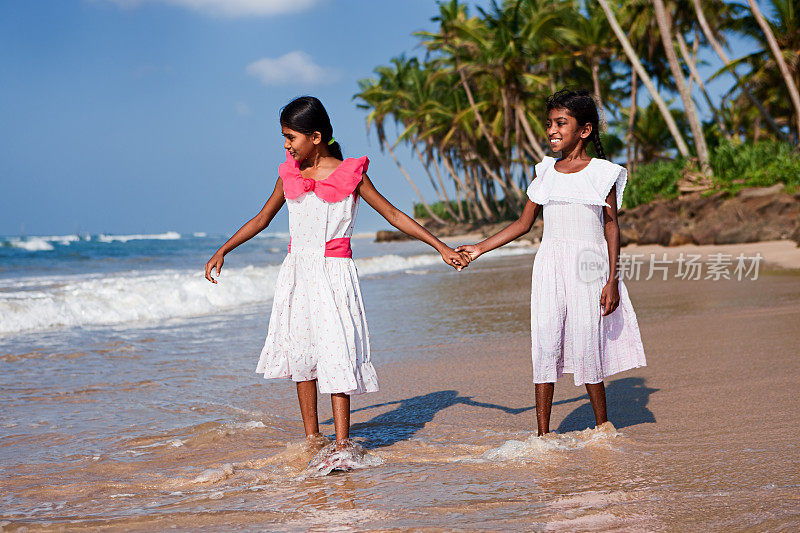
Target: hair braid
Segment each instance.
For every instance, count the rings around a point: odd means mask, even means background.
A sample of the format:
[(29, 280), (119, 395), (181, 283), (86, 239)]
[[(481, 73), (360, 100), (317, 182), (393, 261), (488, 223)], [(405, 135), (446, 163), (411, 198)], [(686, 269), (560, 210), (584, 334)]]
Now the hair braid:
[(592, 133), (590, 137), (593, 143), (597, 153), (598, 158), (603, 159), (607, 159), (599, 136), (599, 132), (593, 129)]

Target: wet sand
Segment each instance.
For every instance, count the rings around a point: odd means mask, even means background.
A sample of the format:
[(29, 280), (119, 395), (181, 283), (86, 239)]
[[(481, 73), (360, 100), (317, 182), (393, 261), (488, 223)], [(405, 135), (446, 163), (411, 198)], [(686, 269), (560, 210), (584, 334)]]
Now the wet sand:
[[(553, 436), (536, 438), (529, 340), (530, 256), (480, 260), (460, 275), (433, 269), (425, 275), (389, 276), (363, 283), (382, 391), (353, 399), (352, 433), (382, 465), (320, 478), (302, 478), (303, 468), (313, 453), (304, 448), (294, 389), (287, 383), (250, 380), (251, 362), (224, 353), (256, 348), (261, 339), (246, 340), (246, 346), (197, 338), (202, 348), (186, 347), (187, 356), (201, 349), (217, 353), (213, 371), (196, 370), (198, 379), (145, 385), (129, 379), (134, 394), (91, 407), (121, 410), (119, 399), (129, 398), (124, 413), (135, 412), (143, 396), (172, 386), (164, 399), (149, 405), (154, 427), (143, 429), (144, 415), (127, 414), (136, 424), (120, 424), (112, 437), (94, 440), (91, 452), (79, 443), (94, 434), (61, 435), (56, 429), (44, 440), (52, 453), (3, 469), (0, 521), (10, 531), (21, 525), (33, 530), (125, 529), (338, 531), (361, 530), (544, 530), (561, 531), (794, 530), (800, 527), (800, 440), (798, 434), (800, 363), (797, 325), (800, 321), (800, 273), (763, 268), (757, 280), (627, 280), (638, 317), (649, 365), (606, 380), (611, 426), (592, 431), (593, 417), (584, 389), (573, 385), (570, 374), (557, 383), (552, 419)], [(60, 395), (37, 389), (19, 393), (21, 400), (46, 405), (67, 399), (87, 407), (106, 390), (98, 385)], [(143, 331), (125, 344), (108, 348), (116, 357), (159, 350), (159, 333)], [(217, 383), (222, 403), (184, 393), (199, 383)], [(320, 398), (323, 432), (333, 433), (328, 399)], [(184, 426), (162, 422), (180, 410)], [(0, 439), (6, 451), (25, 437)], [(264, 325), (243, 323), (245, 338)], [(201, 326), (214, 339), (214, 323)]]

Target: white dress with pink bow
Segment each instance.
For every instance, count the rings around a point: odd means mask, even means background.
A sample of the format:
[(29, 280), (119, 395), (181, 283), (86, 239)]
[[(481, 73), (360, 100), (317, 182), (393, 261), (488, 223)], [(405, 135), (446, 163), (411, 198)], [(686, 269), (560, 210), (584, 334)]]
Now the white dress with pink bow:
[(345, 159), (329, 177), (319, 181), (303, 178), (297, 162), (287, 152), (287, 160), (278, 167), (289, 212), (290, 249), (279, 271), (267, 335), (256, 370), (267, 378), (286, 378), (297, 382), (317, 379), (320, 392), (358, 394), (378, 391), (377, 375), (371, 362), (368, 328), (355, 264), (351, 257), (350, 241), (358, 205), (355, 191), (369, 165), (368, 157)]

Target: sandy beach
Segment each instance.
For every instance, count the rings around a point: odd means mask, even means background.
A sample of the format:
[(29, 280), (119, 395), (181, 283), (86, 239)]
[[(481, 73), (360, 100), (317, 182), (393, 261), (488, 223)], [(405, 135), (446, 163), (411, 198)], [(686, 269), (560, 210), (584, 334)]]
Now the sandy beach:
[(689, 244), (676, 246), (646, 245), (631, 244), (622, 248), (622, 252), (629, 254), (643, 254), (648, 260), (653, 253), (658, 260), (666, 253), (669, 260), (676, 260), (680, 255), (699, 254), (705, 257), (715, 254), (725, 254), (734, 257), (743, 254), (748, 257), (753, 257), (759, 254), (763, 257), (763, 263), (784, 269), (800, 269), (800, 247), (794, 242), (790, 240), (775, 240), (749, 243), (722, 245), (699, 245)]
[[(79, 424), (80, 413), (96, 413), (74, 435), (56, 423), (36, 441), (46, 445), (33, 453), (25, 430), (7, 428), (0, 450), (28, 458), (22, 463), (8, 461), (0, 486), (5, 495), (1, 521), (4, 530), (101, 530), (206, 529), (306, 531), (349, 530), (535, 530), (566, 531), (789, 530), (800, 527), (800, 454), (796, 418), (800, 403), (794, 389), (800, 377), (796, 326), (800, 320), (800, 275), (795, 271), (765, 267), (756, 280), (632, 280), (627, 283), (638, 316), (649, 366), (607, 379), (610, 426), (591, 431), (593, 419), (584, 389), (565, 376), (557, 385), (551, 426), (558, 431), (545, 439), (536, 438), (529, 340), (530, 255), (480, 259), (460, 275), (437, 265), (419, 271), (365, 278), (363, 285), (382, 391), (353, 399), (352, 434), (381, 465), (319, 478), (303, 478), (303, 468), (313, 453), (305, 449), (293, 386), (284, 382), (264, 382), (251, 372), (259, 342), (266, 309), (249, 310), (225, 321), (209, 317), (173, 330), (155, 326), (124, 334), (99, 331), (93, 346), (59, 354), (42, 347), (2, 359), (17, 383), (9, 409), (34, 404), (31, 421), (43, 423), (52, 409), (65, 424)], [(38, 383), (25, 373), (27, 361), (55, 364), (59, 372), (85, 372), (89, 383), (66, 391), (63, 385)], [(332, 433), (329, 401), (320, 398), (323, 432)], [(169, 337), (178, 333), (194, 339), (176, 354)], [(109, 358), (119, 363), (103, 375), (96, 366)], [(235, 338), (223, 333), (234, 318), (239, 324)], [(155, 365), (161, 375), (142, 378)]]

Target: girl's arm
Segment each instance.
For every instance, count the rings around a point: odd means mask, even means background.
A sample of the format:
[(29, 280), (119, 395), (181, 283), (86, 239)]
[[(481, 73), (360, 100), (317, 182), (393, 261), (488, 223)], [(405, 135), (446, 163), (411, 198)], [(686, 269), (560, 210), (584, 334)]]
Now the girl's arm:
[(224, 262), (224, 257), (226, 254), (253, 237), (266, 228), (285, 202), (283, 191), (282, 179), (279, 176), (274, 190), (270, 197), (258, 214), (242, 226), (226, 243), (222, 245), (212, 257), (205, 265), (205, 278), (214, 283), (218, 283), (211, 275), (214, 268), (218, 277)]
[(465, 252), (469, 254), (472, 261), (484, 253), (504, 245), (514, 240), (530, 231), (541, 207), (540, 205), (528, 200), (525, 205), (522, 213), (518, 219), (494, 235), (474, 245), (463, 245), (456, 248), (456, 252)]
[(609, 278), (601, 293), (600, 303), (603, 310), (602, 315), (605, 316), (611, 313), (618, 307), (620, 298), (618, 288), (618, 275), (617, 268), (620, 249), (620, 233), (617, 218), (617, 212), (616, 187), (612, 186), (611, 190), (607, 196), (606, 201), (609, 207), (603, 207), (604, 230), (605, 238), (607, 243), (609, 258)]
[(459, 271), (468, 265), (470, 259), (464, 254), (460, 254), (452, 249), (407, 215), (394, 206), (378, 192), (367, 175), (363, 173), (362, 180), (357, 189), (359, 195), (394, 227), (410, 236), (415, 238), (431, 246), (441, 254), (444, 261)]

